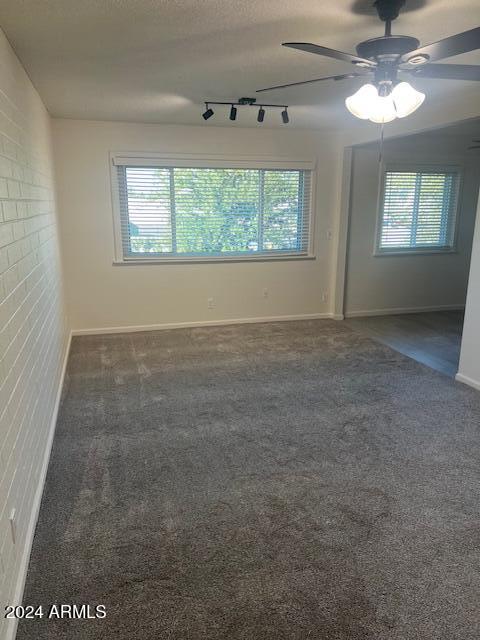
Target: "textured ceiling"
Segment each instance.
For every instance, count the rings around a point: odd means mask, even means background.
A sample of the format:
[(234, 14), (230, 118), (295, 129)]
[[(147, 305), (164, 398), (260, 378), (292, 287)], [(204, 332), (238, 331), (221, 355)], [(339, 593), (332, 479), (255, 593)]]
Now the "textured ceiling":
[[(172, 123), (201, 123), (201, 103), (206, 99), (228, 100), (254, 95), (255, 89), (275, 84), (297, 81), (351, 70), (349, 64), (280, 47), (281, 41), (309, 41), (353, 53), (356, 42), (382, 34), (382, 26), (371, 9), (372, 0), (84, 0), (3, 0), (0, 4), (0, 24), (52, 115), (57, 117)], [(407, 9), (394, 24), (394, 33), (413, 35), (425, 44), (478, 25), (480, 0), (407, 0)], [(311, 127), (347, 126), (352, 117), (344, 110), (343, 99), (359, 86), (357, 81), (316, 84), (300, 88), (263, 94), (264, 101), (291, 104), (292, 126)], [(415, 86), (428, 92), (429, 99), (442, 98), (458, 90), (471, 89), (471, 83), (416, 78)], [(254, 109), (240, 111), (238, 126), (255, 124)], [(454, 62), (480, 63), (479, 51), (450, 60)], [(278, 112), (267, 113), (264, 126), (280, 126)], [(208, 125), (227, 125), (226, 112), (211, 119)]]

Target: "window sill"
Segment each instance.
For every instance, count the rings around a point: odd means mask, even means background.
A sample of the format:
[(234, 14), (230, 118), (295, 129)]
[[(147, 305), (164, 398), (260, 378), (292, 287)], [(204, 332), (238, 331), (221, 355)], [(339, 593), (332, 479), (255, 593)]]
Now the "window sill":
[(217, 263), (237, 263), (260, 262), (297, 261), (316, 260), (316, 255), (303, 254), (305, 255), (296, 255), (254, 256), (242, 257), (238, 256), (224, 257), (202, 257), (168, 258), (126, 258), (122, 260), (113, 260), (112, 266), (124, 266), (155, 265), (166, 264), (170, 265), (175, 264), (195, 264), (204, 263), (208, 264)]
[(372, 254), (374, 258), (375, 257), (387, 257), (392, 256), (396, 257), (403, 256), (418, 256), (435, 255), (456, 254), (459, 252), (453, 248), (444, 249), (438, 248), (436, 249), (412, 249), (385, 251), (376, 251)]

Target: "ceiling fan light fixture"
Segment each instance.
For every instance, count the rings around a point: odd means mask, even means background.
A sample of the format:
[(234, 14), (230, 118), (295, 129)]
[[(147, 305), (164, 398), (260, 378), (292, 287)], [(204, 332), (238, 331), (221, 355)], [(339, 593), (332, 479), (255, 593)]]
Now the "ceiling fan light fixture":
[(408, 116), (421, 106), (425, 98), (425, 94), (415, 90), (408, 82), (399, 82), (388, 95), (379, 95), (379, 92), (373, 84), (368, 83), (364, 85), (354, 94), (345, 100), (346, 107), (353, 115), (361, 119), (369, 120), (375, 123), (385, 124), (398, 118), (402, 118)]
[(394, 88), (391, 94), (391, 97), (395, 106), (396, 116), (400, 118), (406, 117), (415, 111), (421, 106), (425, 99), (425, 94), (416, 90), (407, 82), (399, 82)]
[(370, 119), (371, 108), (372, 104), (379, 98), (377, 89), (373, 84), (367, 83), (360, 88), (356, 93), (351, 96), (346, 98), (345, 104), (350, 113), (360, 119)]

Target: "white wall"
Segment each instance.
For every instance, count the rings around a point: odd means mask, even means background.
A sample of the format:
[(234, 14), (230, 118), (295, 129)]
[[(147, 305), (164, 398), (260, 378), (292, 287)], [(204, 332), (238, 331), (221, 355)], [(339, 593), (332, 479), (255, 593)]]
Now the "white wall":
[(477, 212), (477, 220), (472, 251), (468, 291), (462, 340), (461, 354), (457, 379), (468, 384), (480, 390), (480, 200)]
[(433, 139), (427, 144), (425, 136), (419, 139), (415, 136), (385, 143), (384, 162), (404, 161), (458, 164), (462, 166), (463, 175), (459, 211), (456, 252), (447, 254), (388, 256), (374, 256), (374, 250), (380, 177), (379, 152), (378, 147), (357, 147), (353, 152), (352, 183), (345, 304), (345, 315), (356, 315), (390, 312), (401, 309), (408, 310), (420, 310), (428, 308), (459, 307), (465, 304), (470, 256), (475, 218), (479, 179), (477, 167), (471, 155), (453, 155), (448, 151), (453, 138), (442, 138), (439, 131), (437, 140)]
[[(69, 315), (74, 330), (227, 320), (327, 313), (329, 309), (329, 299), (322, 300), (322, 294), (329, 296), (333, 239), (326, 236), (334, 223), (341, 176), (341, 153), (334, 141), (307, 131), (193, 127), (59, 120), (54, 120), (53, 125), (62, 240), (68, 286), (67, 295)], [(317, 159), (315, 246), (316, 260), (262, 262), (112, 266), (113, 254), (113, 235), (109, 151), (144, 151), (235, 154), (256, 156), (269, 155)], [(216, 307), (209, 311), (206, 300), (212, 296)], [(268, 289), (268, 299), (263, 297), (263, 288)]]
[[(50, 120), (41, 101), (15, 56), (0, 30), (0, 605), (0, 638), (6, 638), (13, 634), (14, 625), (8, 627), (3, 615), (5, 603), (19, 603), (43, 479), (45, 455), (49, 447), (66, 347), (66, 331), (63, 313), (57, 240), (50, 142)], [(9, 516), (15, 508), (15, 541), (12, 536)]]

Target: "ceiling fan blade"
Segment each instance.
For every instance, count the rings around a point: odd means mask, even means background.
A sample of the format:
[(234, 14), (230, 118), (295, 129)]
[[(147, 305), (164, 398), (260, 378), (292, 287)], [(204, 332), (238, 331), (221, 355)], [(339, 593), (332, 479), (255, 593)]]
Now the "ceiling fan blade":
[(296, 86), (309, 84), (326, 80), (333, 80), (337, 81), (349, 78), (361, 77), (359, 76), (365, 77), (366, 74), (362, 73), (353, 73), (330, 76), (318, 78), (310, 80), (291, 83), (287, 84), (279, 85), (261, 89), (255, 92), (258, 93), (273, 90), (286, 88)]
[(426, 65), (409, 71), (412, 75), (421, 77), (445, 79), (475, 81), (480, 81), (480, 65), (465, 65), (443, 64), (426, 64)]
[(427, 55), (431, 61), (434, 61), (472, 51), (480, 48), (480, 26), (476, 28), (448, 37), (439, 41), (419, 48), (403, 55), (400, 62), (405, 63), (413, 57), (420, 55)]
[(290, 48), (299, 50), (340, 60), (355, 64), (367, 65), (372, 68), (376, 66), (375, 62), (352, 54), (339, 51), (311, 43), (301, 43), (289, 42), (287, 43), (283, 43), (283, 46)]
[(468, 147), (468, 150), (476, 149), (480, 149), (480, 146), (472, 146)]

